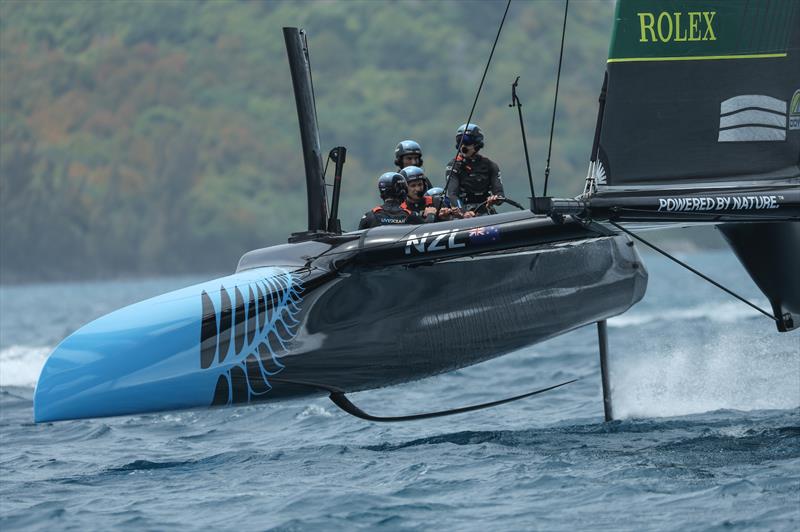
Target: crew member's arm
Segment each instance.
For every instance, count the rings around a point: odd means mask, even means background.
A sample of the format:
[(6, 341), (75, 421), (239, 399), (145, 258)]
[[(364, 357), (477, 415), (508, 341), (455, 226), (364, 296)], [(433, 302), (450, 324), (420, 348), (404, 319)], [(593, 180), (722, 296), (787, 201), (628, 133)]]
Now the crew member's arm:
[(491, 195), (488, 199), (487, 206), (497, 203), (498, 196), (505, 196), (501, 177), (501, 173), (497, 164), (491, 161), (489, 166), (489, 170)]
[(373, 212), (369, 212), (364, 214), (361, 219), (358, 228), (359, 230), (366, 229), (379, 225), (376, 220), (375, 216)]
[[(427, 206), (423, 212), (424, 223), (432, 223), (436, 221), (436, 207), (431, 206)], [(440, 220), (441, 218), (441, 213), (446, 209), (442, 208), (440, 212)], [(449, 209), (448, 212), (449, 215)]]
[(505, 196), (501, 177), (501, 173), (499, 167), (496, 163), (492, 162), (490, 165), (490, 169), (491, 189), (493, 195), (501, 196)]
[[(459, 204), (460, 177), (461, 165), (457, 159), (452, 159), (446, 168), (445, 177), (445, 182), (448, 184), (445, 193), (450, 200), (452, 205), (454, 206)], [(450, 174), (449, 184), (447, 178), (448, 174)]]

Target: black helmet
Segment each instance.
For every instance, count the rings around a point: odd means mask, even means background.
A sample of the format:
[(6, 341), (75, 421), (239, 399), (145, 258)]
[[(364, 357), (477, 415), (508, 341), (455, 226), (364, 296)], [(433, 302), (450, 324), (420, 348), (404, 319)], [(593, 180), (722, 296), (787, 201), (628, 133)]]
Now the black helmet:
[(407, 183), (419, 180), (423, 180), (426, 191), (432, 186), (429, 180), (425, 174), (423, 169), (417, 166), (407, 166), (400, 171), (400, 174), (403, 175)]
[(419, 155), (419, 166), (423, 166), (422, 153), (422, 148), (416, 141), (410, 140), (404, 140), (397, 144), (394, 152), (395, 158), (394, 162), (396, 166), (403, 168), (402, 157), (406, 155)]
[(407, 195), (408, 189), (406, 181), (404, 176), (397, 172), (386, 172), (379, 177), (378, 184), (378, 188), (381, 199), (395, 199), (401, 202), (405, 200)]
[[(464, 124), (459, 127), (456, 134), (456, 148), (458, 148), (460, 144), (467, 145), (475, 145), (477, 150), (484, 147), (484, 136), (479, 126), (473, 123)], [(462, 135), (463, 137), (463, 143), (462, 140)]]
[(434, 187), (426, 190), (425, 196), (431, 197), (433, 201), (433, 205), (436, 206), (440, 205), (447, 208), (452, 207), (449, 198), (445, 195), (443, 187)]

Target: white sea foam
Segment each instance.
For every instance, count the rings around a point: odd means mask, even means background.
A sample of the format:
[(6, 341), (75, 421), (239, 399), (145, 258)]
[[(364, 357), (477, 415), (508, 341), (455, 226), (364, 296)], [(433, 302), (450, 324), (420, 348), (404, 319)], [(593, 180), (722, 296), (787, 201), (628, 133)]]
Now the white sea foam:
[(755, 341), (751, 335), (734, 329), (701, 344), (689, 338), (675, 339), (670, 347), (658, 349), (658, 353), (644, 349), (641, 356), (610, 361), (614, 413), (616, 418), (676, 416), (726, 409), (746, 410), (794, 408), (800, 406), (800, 335), (791, 332), (786, 336), (771, 335)]
[(21, 387), (35, 387), (45, 361), (52, 349), (51, 347), (15, 345), (0, 350), (0, 387), (16, 386)]
[(704, 319), (716, 323), (734, 323), (750, 317), (759, 317), (760, 315), (757, 311), (739, 302), (733, 301), (721, 303), (709, 303), (687, 308), (676, 308), (661, 310), (654, 312), (638, 312), (636, 308), (623, 315), (608, 319), (608, 326), (616, 328), (641, 325), (657, 321), (682, 321)]
[(303, 411), (296, 415), (296, 419), (305, 419), (311, 417), (333, 417), (332, 413), (323, 407), (318, 405), (313, 404), (307, 406)]

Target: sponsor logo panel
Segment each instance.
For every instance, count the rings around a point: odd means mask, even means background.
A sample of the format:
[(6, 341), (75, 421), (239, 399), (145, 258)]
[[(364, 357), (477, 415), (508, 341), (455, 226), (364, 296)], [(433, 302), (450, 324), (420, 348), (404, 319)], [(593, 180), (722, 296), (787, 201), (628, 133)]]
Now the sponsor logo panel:
[(496, 226), (488, 226), (464, 230), (455, 229), (425, 232), (419, 235), (413, 233), (406, 237), (404, 251), (405, 255), (419, 254), (464, 248), (468, 245), (483, 245), (498, 242), (501, 238), (501, 232)]
[(800, 88), (794, 92), (791, 101), (789, 111), (789, 130), (800, 130)]
[(754, 95), (739, 95), (720, 102), (720, 116), (718, 138), (718, 142), (763, 142), (786, 141), (787, 113), (787, 102), (767, 95)]
[(780, 207), (779, 200), (783, 199), (783, 196), (769, 195), (759, 195), (757, 196), (717, 196), (682, 198), (658, 198), (659, 204), (658, 211), (669, 212), (714, 211), (757, 210), (776, 209)]

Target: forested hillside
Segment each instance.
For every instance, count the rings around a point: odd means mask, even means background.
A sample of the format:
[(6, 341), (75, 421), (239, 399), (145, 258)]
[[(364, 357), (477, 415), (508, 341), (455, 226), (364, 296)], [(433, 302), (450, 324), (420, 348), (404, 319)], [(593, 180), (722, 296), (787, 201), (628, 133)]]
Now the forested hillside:
[[(281, 28), (290, 24), (308, 29), (323, 151), (340, 144), (348, 148), (341, 221), (346, 229), (354, 229), (361, 214), (377, 202), (375, 179), (391, 168), (396, 142), (410, 137), (423, 144), (426, 171), (435, 183), (442, 184), (445, 163), (453, 154), (454, 130), (466, 119), (506, 2), (502, 1), (115, 1), (5, 1), (0, 2), (0, 255), (4, 280), (45, 279), (232, 270), (242, 251), (283, 241), (289, 232), (305, 229), (305, 183), (298, 129)], [(541, 190), (563, 14), (563, 1), (513, 1), (474, 119), (487, 134), (485, 153), (501, 165), (508, 195), (524, 203), (528, 188), (516, 109), (509, 108), (511, 83), (518, 76), (537, 186)], [(613, 13), (611, 1), (571, 1), (552, 160), (551, 192), (574, 195), (580, 191), (588, 160)]]

